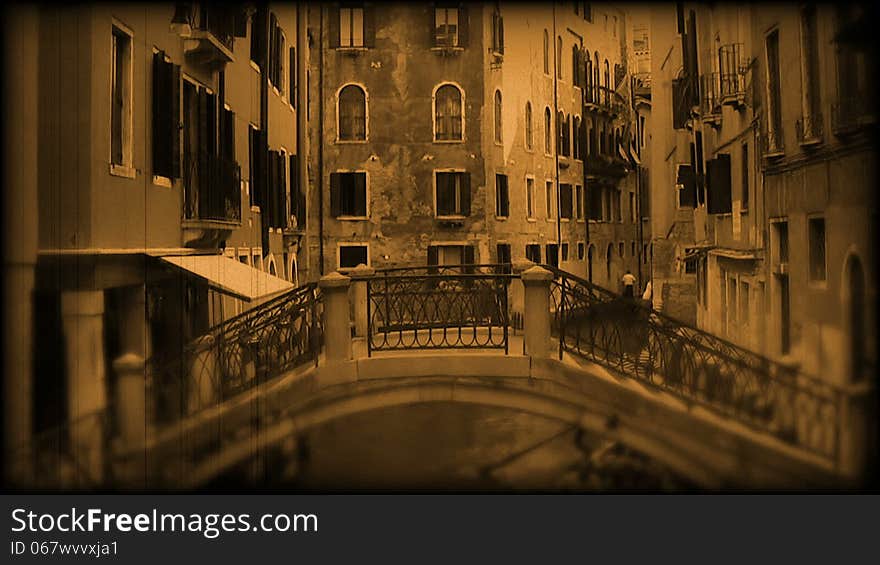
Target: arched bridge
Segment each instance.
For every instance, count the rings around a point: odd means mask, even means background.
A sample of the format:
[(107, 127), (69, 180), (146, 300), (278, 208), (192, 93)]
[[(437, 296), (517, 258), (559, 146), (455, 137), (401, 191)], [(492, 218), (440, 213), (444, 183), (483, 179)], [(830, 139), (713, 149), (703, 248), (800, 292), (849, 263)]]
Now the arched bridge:
[(563, 422), (637, 450), (703, 487), (785, 488), (836, 487), (852, 484), (848, 458), (856, 448), (846, 429), (858, 421), (859, 411), (850, 394), (628, 300), (556, 268), (518, 264), (373, 270), (361, 267), (347, 277), (337, 273), (278, 297), (216, 327), (174, 358), (119, 365), (120, 382), (148, 381), (87, 421), (78, 421), (37, 441), (29, 450), (32, 464), (48, 470), (49, 486), (71, 485), (175, 488), (198, 487), (267, 450), (334, 419), (380, 408), (422, 403), (449, 402), (509, 408)]

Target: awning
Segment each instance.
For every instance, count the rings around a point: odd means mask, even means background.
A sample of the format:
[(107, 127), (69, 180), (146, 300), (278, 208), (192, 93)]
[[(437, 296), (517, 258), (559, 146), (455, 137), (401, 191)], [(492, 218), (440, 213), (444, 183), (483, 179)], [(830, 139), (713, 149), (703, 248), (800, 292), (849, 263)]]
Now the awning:
[(220, 292), (248, 301), (272, 297), (293, 288), (292, 284), (276, 276), (266, 273), (228, 257), (221, 255), (184, 255), (180, 256), (161, 256), (161, 260), (177, 268), (188, 272), (208, 282), (210, 287)]

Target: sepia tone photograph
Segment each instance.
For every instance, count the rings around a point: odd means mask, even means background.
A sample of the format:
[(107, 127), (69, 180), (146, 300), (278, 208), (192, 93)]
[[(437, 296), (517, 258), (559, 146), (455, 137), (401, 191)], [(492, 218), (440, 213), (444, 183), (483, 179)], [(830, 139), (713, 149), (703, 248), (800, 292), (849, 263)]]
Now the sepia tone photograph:
[(861, 491), (877, 487), (876, 174), (873, 9), (866, 3), (587, 2), (582, 1), (372, 2), (22, 3), (5, 7), (3, 113), (3, 478), (10, 491), (307, 492), (606, 492)]

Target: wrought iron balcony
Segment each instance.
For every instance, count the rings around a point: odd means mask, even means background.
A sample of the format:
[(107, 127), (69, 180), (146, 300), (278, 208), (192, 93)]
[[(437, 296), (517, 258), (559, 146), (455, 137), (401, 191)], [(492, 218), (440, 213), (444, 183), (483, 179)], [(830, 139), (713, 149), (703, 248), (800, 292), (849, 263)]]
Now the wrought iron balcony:
[(196, 157), (185, 158), (184, 186), (185, 194), (185, 219), (190, 220), (203, 220), (238, 223), (241, 218), (240, 167), (237, 162), (201, 151)]
[(837, 136), (843, 136), (854, 133), (859, 130), (868, 125), (874, 123), (875, 119), (870, 107), (871, 101), (869, 96), (853, 96), (843, 98), (836, 104), (832, 104), (831, 109), (831, 125), (833, 133)]
[(221, 4), (212, 4), (205, 2), (196, 3), (178, 3), (176, 9), (172, 25), (185, 40), (184, 49), (187, 59), (198, 64), (222, 65), (233, 60), (233, 46), (235, 34), (235, 24), (236, 12), (232, 7)]
[(798, 143), (802, 146), (811, 146), (822, 142), (823, 136), (823, 121), (821, 113), (815, 113), (813, 114), (804, 116), (796, 121), (795, 125)]
[(594, 86), (584, 90), (584, 101), (587, 111), (593, 111), (603, 113), (613, 117), (624, 115), (626, 111), (626, 103), (622, 96), (612, 89), (602, 86)]
[(721, 67), (720, 76), (720, 100), (722, 104), (741, 106), (745, 101), (745, 75), (749, 67), (748, 63), (742, 55), (743, 44), (739, 43), (721, 45), (719, 49), (719, 59)]
[(720, 123), (721, 113), (721, 103), (718, 95), (719, 73), (715, 72), (711, 72), (701, 76), (701, 102), (700, 109), (702, 118), (704, 122), (715, 124)]

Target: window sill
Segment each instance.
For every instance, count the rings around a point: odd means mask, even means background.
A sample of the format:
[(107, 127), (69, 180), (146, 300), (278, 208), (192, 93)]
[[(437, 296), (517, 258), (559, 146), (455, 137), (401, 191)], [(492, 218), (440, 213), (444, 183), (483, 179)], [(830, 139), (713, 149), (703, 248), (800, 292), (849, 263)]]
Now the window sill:
[(250, 211), (253, 213), (260, 213), (261, 211), (260, 207), (259, 206), (251, 205), (250, 207)]
[(365, 221), (369, 220), (369, 215), (359, 216), (353, 216), (345, 215), (343, 216), (337, 216), (336, 219), (342, 221)]
[(358, 55), (369, 50), (366, 46), (340, 46), (336, 48), (337, 52), (345, 54)]
[(437, 215), (434, 220), (443, 221), (462, 221), (468, 218), (467, 216), (461, 215)]
[(560, 221), (564, 223), (568, 223), (572, 220), (569, 218), (563, 217), (559, 219), (561, 220)]
[(367, 139), (359, 140), (354, 140), (336, 139), (334, 144), (345, 145), (354, 145), (365, 144), (369, 141)]
[(434, 138), (433, 143), (438, 144), (463, 144), (465, 143), (464, 139), (451, 139), (447, 140), (443, 139), (443, 140)]
[(152, 180), (153, 185), (160, 187), (168, 188), (172, 188), (172, 180), (168, 177), (157, 175), (153, 175)]
[(258, 73), (262, 72), (260, 67), (257, 63), (252, 60), (249, 60), (250, 67)]
[(532, 217), (528, 217), (526, 222), (535, 223), (537, 222), (537, 218)]
[(110, 164), (109, 168), (109, 172), (111, 175), (125, 178), (132, 179), (136, 178), (136, 170), (132, 167), (121, 165)]
[(455, 53), (464, 51), (464, 47), (456, 46), (435, 46), (430, 48), (431, 51), (437, 53)]
[(495, 217), (496, 221), (507, 221), (509, 217), (510, 216), (500, 216), (496, 215)]

